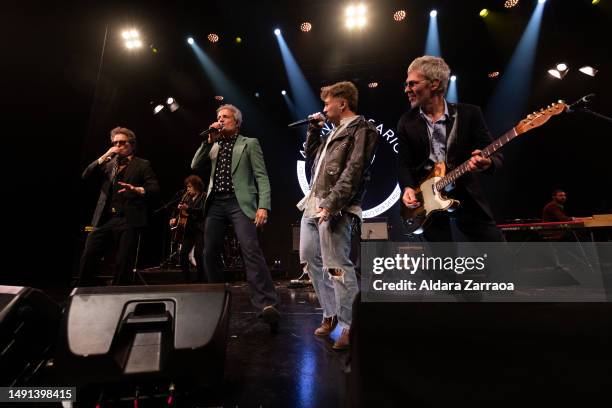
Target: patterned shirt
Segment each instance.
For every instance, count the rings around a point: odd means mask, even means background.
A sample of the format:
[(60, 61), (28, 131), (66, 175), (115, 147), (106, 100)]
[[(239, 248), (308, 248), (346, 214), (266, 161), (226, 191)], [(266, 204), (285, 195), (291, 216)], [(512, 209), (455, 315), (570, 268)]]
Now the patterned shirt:
[(427, 128), (430, 141), (430, 159), (434, 162), (442, 162), (446, 161), (446, 151), (447, 143), (446, 126), (450, 117), (447, 103), (444, 99), (444, 112), (443, 116), (434, 122), (428, 117), (422, 109), (419, 110), (420, 115), (425, 121)]
[(232, 136), (223, 138), (218, 141), (219, 146), (219, 150), (216, 167), (213, 184), (213, 192), (218, 193), (234, 193), (234, 189), (232, 179), (232, 154), (235, 143), (237, 139), (237, 134)]

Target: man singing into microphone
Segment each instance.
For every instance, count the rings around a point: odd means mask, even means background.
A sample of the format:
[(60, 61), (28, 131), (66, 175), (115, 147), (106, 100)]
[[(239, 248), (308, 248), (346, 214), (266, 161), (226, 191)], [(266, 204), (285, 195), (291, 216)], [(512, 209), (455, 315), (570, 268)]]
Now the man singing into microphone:
[(225, 281), (221, 257), (226, 225), (231, 222), (240, 245), (245, 265), (246, 277), (251, 289), (251, 301), (274, 332), (277, 328), (280, 315), (277, 309), (278, 299), (265, 259), (258, 242), (257, 229), (266, 223), (271, 205), (271, 191), (262, 151), (257, 139), (244, 137), (239, 132), (242, 121), (242, 113), (237, 107), (227, 104), (217, 108), (217, 121), (211, 124), (207, 139), (196, 152), (191, 165), (193, 170), (203, 169), (209, 161), (212, 166), (205, 206), (205, 269), (210, 283)]
[(370, 179), (370, 168), (378, 143), (378, 134), (373, 124), (357, 114), (358, 90), (352, 82), (341, 82), (322, 88), (321, 95), (327, 120), (336, 127), (323, 141), (321, 137), (321, 128), (326, 117), (320, 112), (311, 116), (312, 121), (308, 128), (305, 152), (308, 160), (313, 160), (311, 175), (311, 190), (298, 204), (298, 208), (303, 211), (300, 233), (300, 260), (311, 278), (316, 294), (323, 309), (322, 325), (313, 332), (318, 336), (328, 336), (338, 323), (342, 329), (341, 335), (332, 347), (337, 350), (347, 349), (349, 345), (349, 334), (352, 317), (352, 304), (358, 290), (355, 268), (349, 257), (351, 245), (351, 232), (353, 223), (360, 222), (362, 212), (361, 205), (365, 190), (365, 183)]
[(80, 274), (77, 286), (92, 286), (96, 267), (105, 250), (108, 243), (114, 243), (117, 248), (116, 259), (116, 270), (113, 284), (126, 284), (130, 269), (134, 266), (134, 257), (139, 233), (147, 224), (147, 204), (159, 191), (158, 181), (148, 161), (135, 156), (136, 138), (134, 132), (126, 128), (118, 127), (111, 130), (110, 135), (112, 147), (103, 155), (88, 166), (82, 174), (83, 180), (92, 176), (97, 176), (103, 180), (99, 198), (92, 222), (93, 228), (86, 241), (80, 264)]

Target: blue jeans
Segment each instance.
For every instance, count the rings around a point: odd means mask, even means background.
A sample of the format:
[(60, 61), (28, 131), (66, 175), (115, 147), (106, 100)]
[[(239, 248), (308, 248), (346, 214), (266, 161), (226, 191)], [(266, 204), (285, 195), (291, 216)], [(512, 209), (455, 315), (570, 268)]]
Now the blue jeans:
[(319, 219), (302, 217), (300, 232), (300, 261), (305, 267), (312, 281), (316, 294), (323, 309), (323, 317), (337, 316), (339, 325), (343, 328), (350, 328), (352, 317), (352, 303), (358, 291), (358, 285), (354, 265), (349, 257), (351, 248), (351, 223), (354, 216), (343, 212), (341, 216), (333, 217), (328, 221), (319, 224)]

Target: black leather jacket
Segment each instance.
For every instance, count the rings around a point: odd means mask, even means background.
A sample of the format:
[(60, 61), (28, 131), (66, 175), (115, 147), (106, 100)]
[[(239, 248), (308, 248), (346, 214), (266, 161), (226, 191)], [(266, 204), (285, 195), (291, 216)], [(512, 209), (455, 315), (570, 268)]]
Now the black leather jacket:
[(313, 177), (319, 160), (323, 160), (317, 179), (311, 184), (315, 190), (315, 196), (321, 199), (320, 207), (327, 208), (333, 215), (352, 205), (361, 205), (365, 191), (365, 185), (370, 179), (371, 164), (379, 142), (379, 135), (374, 125), (366, 120), (363, 116), (359, 116), (331, 140), (324, 157), (320, 157), (325, 145), (320, 135), (321, 128), (311, 124), (308, 129), (305, 151), (307, 160), (313, 160), (311, 173)]

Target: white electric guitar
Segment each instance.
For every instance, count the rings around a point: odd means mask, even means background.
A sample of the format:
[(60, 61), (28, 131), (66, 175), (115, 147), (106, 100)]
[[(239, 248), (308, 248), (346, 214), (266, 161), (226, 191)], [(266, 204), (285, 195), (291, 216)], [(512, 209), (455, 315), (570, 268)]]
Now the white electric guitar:
[[(445, 198), (444, 190), (468, 171), (468, 159), (446, 175), (446, 164), (442, 162), (436, 163), (431, 173), (422, 180), (416, 191), (416, 196), (421, 205), (415, 208), (407, 208), (401, 200), (401, 214), (406, 232), (410, 234), (422, 234), (434, 213), (440, 211), (453, 211), (461, 203), (457, 200)], [(560, 101), (528, 116), (499, 138), (482, 150), (481, 157), (488, 158), (503, 146), (516, 137), (547, 122), (549, 118), (566, 110), (567, 106), (564, 102)]]

